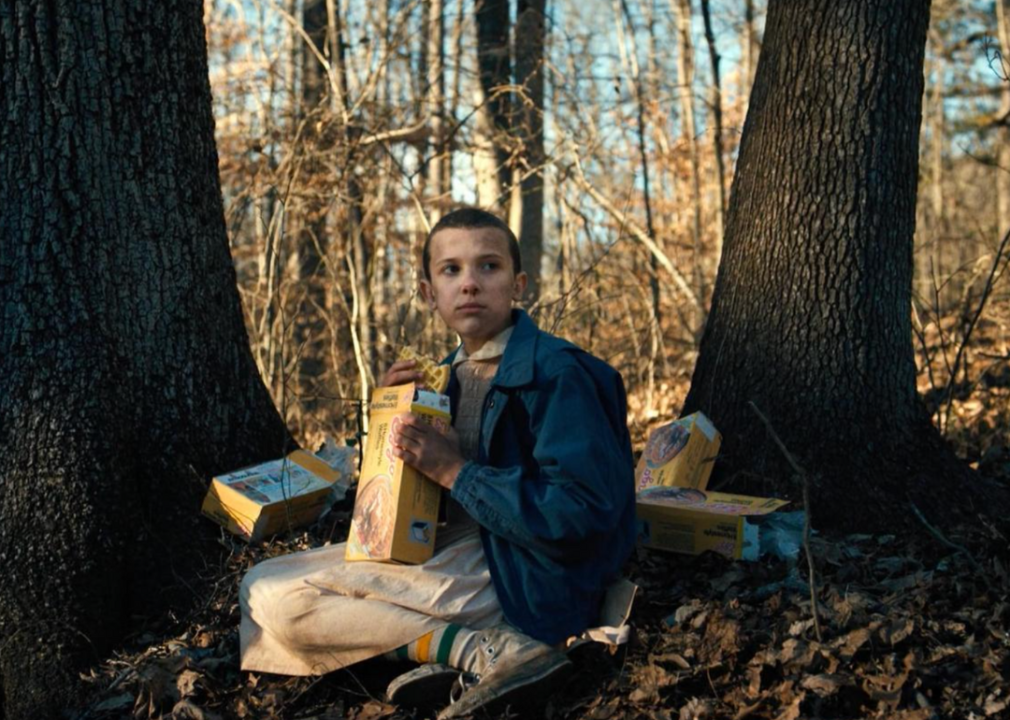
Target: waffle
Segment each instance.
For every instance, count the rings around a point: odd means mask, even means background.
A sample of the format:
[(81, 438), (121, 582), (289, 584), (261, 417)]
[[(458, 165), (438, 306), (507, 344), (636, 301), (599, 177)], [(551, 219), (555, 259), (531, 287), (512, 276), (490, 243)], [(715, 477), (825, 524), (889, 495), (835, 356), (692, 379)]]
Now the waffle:
[(398, 360), (417, 360), (417, 369), (424, 375), (423, 384), (428, 388), (443, 395), (448, 387), (451, 368), (447, 365), (438, 365), (431, 358), (418, 354), (411, 346), (403, 346), (398, 353)]

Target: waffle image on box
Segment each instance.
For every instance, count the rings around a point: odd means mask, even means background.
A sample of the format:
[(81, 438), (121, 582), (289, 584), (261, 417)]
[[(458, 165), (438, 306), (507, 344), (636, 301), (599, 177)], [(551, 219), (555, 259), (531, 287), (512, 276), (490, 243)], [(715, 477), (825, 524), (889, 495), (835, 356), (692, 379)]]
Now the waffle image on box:
[(647, 444), (636, 469), (636, 491), (655, 486), (676, 486), (704, 490), (707, 486), (721, 442), (721, 435), (707, 417), (699, 411), (655, 429), (650, 434)]
[(443, 433), (448, 431), (451, 420), (448, 396), (418, 388), (413, 384), (374, 389), (369, 410), (369, 430), (365, 446), (358, 490), (346, 551), (347, 561), (366, 560), (416, 564), (425, 562), (433, 555), (436, 527), (442, 488), (392, 453), (391, 434), (399, 415), (409, 412), (419, 416)]

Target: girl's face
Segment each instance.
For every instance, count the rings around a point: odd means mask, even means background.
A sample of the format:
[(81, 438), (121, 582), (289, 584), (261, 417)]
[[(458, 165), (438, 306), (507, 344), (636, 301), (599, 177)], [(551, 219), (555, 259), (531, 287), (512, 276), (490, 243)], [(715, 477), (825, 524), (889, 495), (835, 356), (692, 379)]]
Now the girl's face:
[(527, 285), (526, 273), (515, 274), (508, 246), (508, 239), (497, 228), (446, 228), (431, 238), (429, 247), (431, 280), (421, 280), (421, 293), (432, 309), (436, 310), (449, 327), (458, 333), (468, 354), (472, 354), (486, 342), (511, 325), (512, 302), (520, 299)]

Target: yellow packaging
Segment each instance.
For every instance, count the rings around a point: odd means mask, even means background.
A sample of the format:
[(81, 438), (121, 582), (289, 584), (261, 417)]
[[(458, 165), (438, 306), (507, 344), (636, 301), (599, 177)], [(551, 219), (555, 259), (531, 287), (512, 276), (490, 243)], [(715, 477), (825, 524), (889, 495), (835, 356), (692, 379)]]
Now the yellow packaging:
[(326, 505), (327, 498), (337, 482), (343, 480), (345, 485), (351, 480), (319, 458), (305, 451), (297, 450), (282, 458), (241, 469), (214, 478), (202, 505), (202, 513), (217, 522), (234, 534), (249, 541), (254, 542), (286, 530), (310, 524), (317, 519)]
[(639, 543), (648, 547), (697, 555), (709, 549), (734, 559), (754, 560), (759, 556), (760, 527), (748, 519), (771, 513), (786, 505), (788, 501), (698, 490), (692, 488), (655, 486), (638, 493), (636, 504)]
[(705, 490), (721, 443), (721, 435), (705, 415), (697, 412), (653, 430), (636, 469), (636, 490), (640, 491), (646, 488), (658, 486), (674, 486)]
[(449, 430), (451, 416), (448, 396), (417, 388), (413, 384), (374, 389), (369, 411), (369, 428), (354, 511), (346, 548), (346, 560), (390, 561), (417, 564), (428, 560), (433, 553), (441, 490), (438, 485), (392, 454), (391, 432), (398, 415), (410, 412), (421, 417), (443, 433)]

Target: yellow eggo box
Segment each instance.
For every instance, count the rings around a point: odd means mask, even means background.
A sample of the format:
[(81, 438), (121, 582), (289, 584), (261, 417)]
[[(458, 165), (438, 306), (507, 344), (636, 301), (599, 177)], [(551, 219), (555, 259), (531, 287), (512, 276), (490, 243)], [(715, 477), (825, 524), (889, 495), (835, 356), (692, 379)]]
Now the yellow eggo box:
[(303, 450), (297, 450), (284, 457), (214, 477), (202, 506), (202, 513), (220, 524), (233, 534), (252, 542), (292, 529), (311, 524), (319, 517), (334, 486), (340, 480), (345, 486), (350, 480), (321, 459)]
[(721, 435), (705, 415), (697, 412), (658, 428), (651, 432), (644, 451), (636, 469), (636, 491), (656, 486), (676, 486), (704, 490), (707, 486), (721, 442)]
[(735, 559), (754, 560), (759, 556), (760, 526), (750, 521), (754, 518), (771, 513), (786, 505), (789, 501), (699, 490), (685, 487), (654, 486), (639, 492), (636, 501), (638, 542), (645, 547), (691, 554), (698, 554), (710, 550)]
[(419, 389), (413, 383), (399, 386), (375, 388), (369, 410), (369, 427), (353, 516), (346, 548), (346, 560), (367, 560), (417, 564), (427, 561), (433, 554), (441, 491), (438, 485), (392, 454), (391, 433), (399, 415), (410, 412), (420, 416), (444, 434), (448, 431), (451, 421), (449, 396)]

